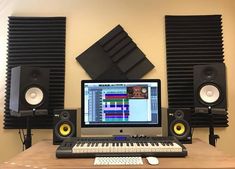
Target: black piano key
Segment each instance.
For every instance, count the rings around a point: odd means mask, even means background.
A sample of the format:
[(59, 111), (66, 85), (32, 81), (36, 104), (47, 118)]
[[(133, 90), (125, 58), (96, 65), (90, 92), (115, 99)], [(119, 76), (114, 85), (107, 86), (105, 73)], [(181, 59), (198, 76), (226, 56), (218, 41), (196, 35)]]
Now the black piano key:
[(76, 146), (78, 146), (82, 143), (78, 142), (77, 141)]

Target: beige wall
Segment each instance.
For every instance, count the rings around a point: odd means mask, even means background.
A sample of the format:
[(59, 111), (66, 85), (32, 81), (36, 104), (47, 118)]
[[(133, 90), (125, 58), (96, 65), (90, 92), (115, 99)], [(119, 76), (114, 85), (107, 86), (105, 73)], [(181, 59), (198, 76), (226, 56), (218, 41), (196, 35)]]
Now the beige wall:
[[(229, 108), (229, 127), (225, 129), (217, 129), (216, 131), (221, 137), (218, 141), (218, 148), (228, 153), (235, 155), (235, 149), (233, 144), (235, 140), (235, 104), (231, 104), (235, 101), (235, 84), (232, 80), (235, 69), (235, 52), (234, 48), (235, 40), (235, 1), (231, 0), (136, 0), (49, 0), (0, 0), (0, 82), (0, 162), (4, 161), (8, 159), (21, 151), (22, 147), (18, 134), (18, 130), (4, 130), (2, 125), (3, 119), (5, 68), (6, 61), (7, 25), (7, 17), (11, 15), (20, 16), (67, 16), (66, 45), (66, 61), (65, 94), (65, 107), (80, 107), (80, 81), (83, 79), (89, 79), (89, 77), (81, 67), (75, 60), (76, 56), (85, 50), (106, 33), (118, 24), (121, 24), (137, 44), (140, 49), (145, 53), (148, 58), (156, 67), (143, 78), (158, 78), (162, 80), (162, 103), (163, 107), (167, 107), (167, 93), (165, 41), (164, 20), (165, 15), (222, 14), (223, 18), (224, 48), (225, 62), (227, 66), (227, 76)], [(39, 140), (52, 137), (51, 130), (33, 130), (33, 143), (38, 142)], [(199, 137), (207, 141), (208, 133), (206, 129), (196, 129), (194, 132), (194, 137)]]

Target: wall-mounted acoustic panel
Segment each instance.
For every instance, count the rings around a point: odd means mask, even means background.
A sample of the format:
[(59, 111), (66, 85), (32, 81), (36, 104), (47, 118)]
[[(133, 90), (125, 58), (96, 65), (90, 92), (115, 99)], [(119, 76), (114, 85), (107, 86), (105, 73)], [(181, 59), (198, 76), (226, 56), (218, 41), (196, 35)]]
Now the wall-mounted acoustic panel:
[(8, 56), (7, 60), (5, 101), (4, 128), (9, 129), (26, 128), (26, 117), (16, 117), (10, 116), (9, 105), (10, 94), (11, 74), (11, 68), (18, 66), (26, 66), (46, 68), (50, 69), (49, 76), (49, 86), (48, 90), (49, 100), (48, 104), (49, 112), (47, 116), (39, 116), (31, 118), (31, 128), (52, 128), (53, 122), (53, 114), (52, 109), (64, 109), (64, 84), (65, 62), (65, 41), (66, 19), (65, 17), (24, 17), (10, 16), (8, 19)]
[(81, 54), (76, 59), (89, 75), (93, 79), (139, 79), (152, 69), (155, 67), (145, 56), (145, 55), (137, 46), (125, 31), (119, 24), (112, 30)]
[[(222, 23), (222, 19), (221, 15), (196, 15), (194, 16), (165, 16), (166, 45), (167, 65), (168, 96), (168, 103), (169, 108), (194, 108), (194, 100), (193, 67), (196, 65), (201, 65), (215, 63), (223, 63), (224, 59), (223, 50)], [(206, 127), (210, 124), (207, 119), (204, 119), (206, 115), (197, 114), (193, 114), (191, 123), (193, 127)], [(228, 127), (227, 112), (225, 112), (224, 115), (214, 115), (214, 122), (215, 126), (220, 127)]]

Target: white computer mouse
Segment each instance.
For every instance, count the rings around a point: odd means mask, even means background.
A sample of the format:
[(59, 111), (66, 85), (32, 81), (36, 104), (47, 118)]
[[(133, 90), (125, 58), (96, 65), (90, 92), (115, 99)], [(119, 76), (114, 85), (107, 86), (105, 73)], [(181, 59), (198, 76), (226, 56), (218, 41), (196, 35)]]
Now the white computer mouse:
[(155, 165), (159, 164), (159, 161), (157, 157), (149, 156), (151, 157), (146, 157), (147, 160), (150, 165)]

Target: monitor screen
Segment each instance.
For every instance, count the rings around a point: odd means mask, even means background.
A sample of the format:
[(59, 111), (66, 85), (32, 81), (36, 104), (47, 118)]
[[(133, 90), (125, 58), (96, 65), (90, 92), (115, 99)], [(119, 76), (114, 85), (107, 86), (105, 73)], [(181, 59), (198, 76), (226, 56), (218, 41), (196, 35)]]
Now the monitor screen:
[(161, 113), (160, 80), (156, 79), (147, 80), (109, 81), (83, 80), (81, 86), (82, 90), (81, 121), (81, 127), (91, 128), (114, 127), (161, 127)]

